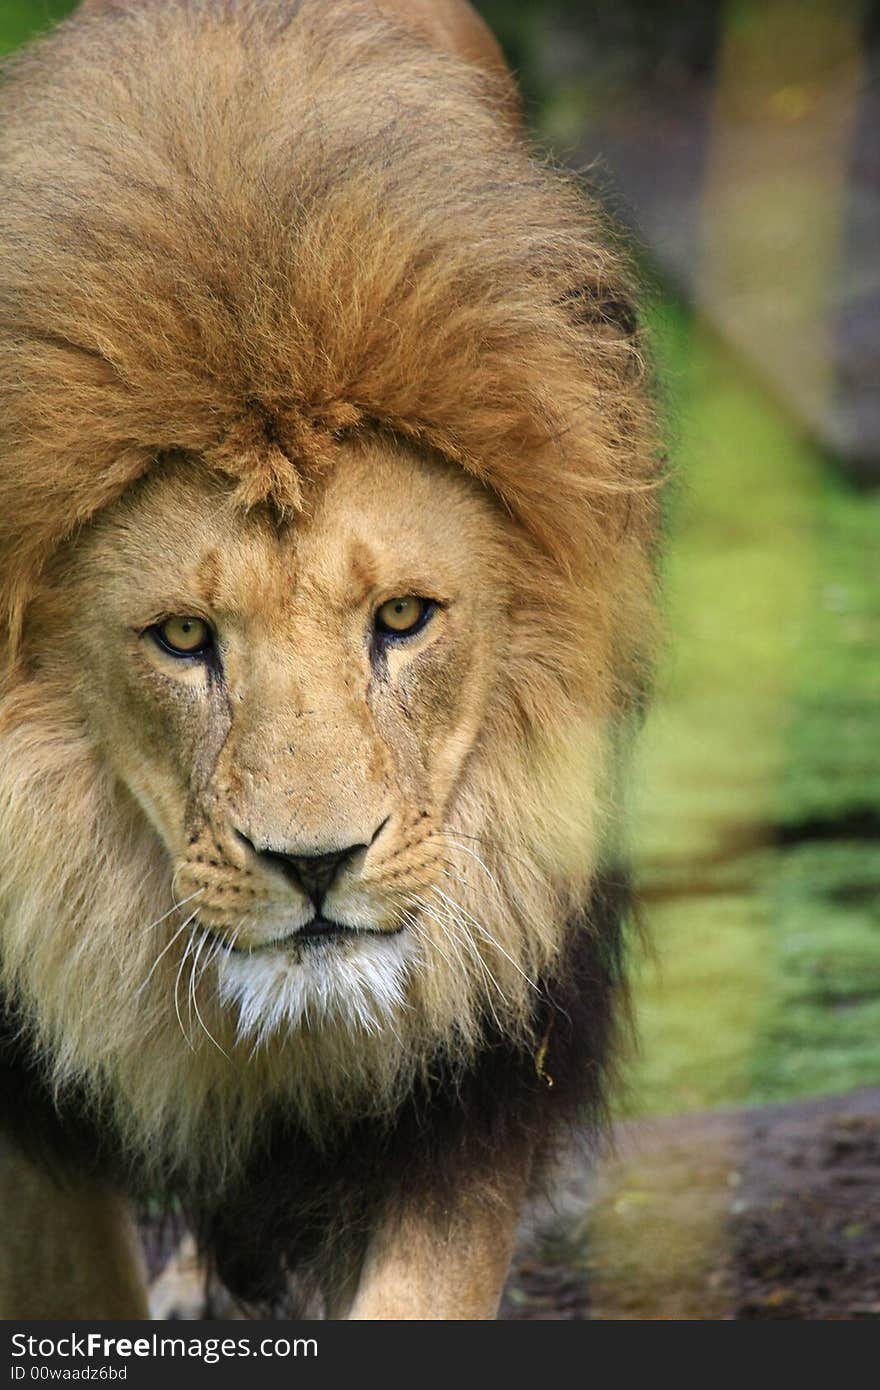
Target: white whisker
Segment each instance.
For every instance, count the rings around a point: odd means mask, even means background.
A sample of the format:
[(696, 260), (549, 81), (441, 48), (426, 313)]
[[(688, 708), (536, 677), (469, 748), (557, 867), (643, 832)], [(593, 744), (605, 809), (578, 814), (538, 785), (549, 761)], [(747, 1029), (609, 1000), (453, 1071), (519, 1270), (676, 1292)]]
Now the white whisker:
[[(460, 934), (455, 937), (464, 945), (486, 979), (496, 991), (503, 1006), (507, 1006), (508, 1002), (507, 995), (472, 938), (463, 919), (451, 913), (447, 907), (451, 927), (454, 933), (457, 927)], [(502, 1025), (495, 1008), (491, 995), (487, 995), (487, 1001), (494, 1021), (500, 1028)], [(426, 904), (425, 909), (432, 918), (439, 923), (441, 918)]]
[(532, 988), (539, 992), (539, 987), (528, 975), (514, 958), (497, 940), (488, 929), (463, 907), (447, 897), (435, 884), (431, 891), (435, 893), (454, 909), (458, 910), (484, 938), (502, 954)]
[[(193, 935), (191, 934), (181, 958), (176, 975), (173, 994), (175, 1011), (182, 1035), (190, 1048), (194, 1052), (195, 1048), (189, 1035), (184, 1027), (182, 1020), (178, 995), (179, 986), (184, 968), (194, 943)], [(189, 926), (197, 914), (193, 913), (185, 925)]]
[(172, 906), (164, 913), (159, 917), (145, 926), (138, 929), (138, 934), (145, 934), (159, 925), (163, 922), (176, 911), (182, 909), (186, 904), (205, 891), (203, 887), (196, 890), (185, 898), (180, 902), (174, 902)]
[(181, 924), (154, 961), (147, 976), (137, 990), (137, 998), (144, 991), (162, 959), (175, 943), (183, 932), (197, 916), (196, 911)]
[[(471, 840), (482, 845), (490, 845), (507, 859), (522, 866), (538, 884), (544, 883), (542, 877), (531, 862), (517, 855), (502, 841), (494, 840), (490, 841), (486, 837), (466, 833), (449, 826), (446, 831), (434, 831), (433, 834), (439, 838), (444, 838), (456, 844), (456, 848), (466, 853), (470, 853), (466, 846), (455, 842), (463, 838)], [(493, 877), (485, 864), (475, 854), (473, 855), (490, 876)]]
[(457, 842), (457, 840), (448, 834), (446, 837), (456, 850), (469, 856), (483, 870), (495, 889), (500, 901), (504, 902), (502, 891), (497, 880), (482, 858), (474, 851), (468, 847)]
[[(437, 951), (454, 972), (455, 968), (451, 959), (434, 937), (428, 934), (412, 914), (404, 914), (407, 924), (420, 939)], [(436, 916), (427, 905), (416, 898), (408, 898), (414, 907), (430, 916), (434, 921), (438, 921)]]
[(195, 954), (190, 975), (190, 986), (192, 1002), (198, 1022), (208, 1038), (227, 1060), (231, 1061), (228, 1054), (215, 1038), (206, 1025), (200, 1011), (196, 993), (197, 981), (196, 974), (200, 954), (207, 938), (203, 932)]

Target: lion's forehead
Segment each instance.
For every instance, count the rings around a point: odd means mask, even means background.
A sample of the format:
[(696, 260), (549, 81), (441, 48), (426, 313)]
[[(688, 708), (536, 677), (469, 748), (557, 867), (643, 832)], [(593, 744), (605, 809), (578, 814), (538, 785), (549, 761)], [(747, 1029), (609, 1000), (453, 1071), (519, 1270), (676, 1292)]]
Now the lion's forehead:
[(429, 589), (449, 596), (470, 586), (503, 588), (503, 571), (487, 563), (489, 550), (497, 546), (501, 524), (487, 495), (456, 469), (376, 444), (341, 452), (336, 466), (327, 476), (311, 479), (302, 512), (282, 518), (262, 506), (245, 511), (234, 504), (231, 486), (195, 461), (173, 459), (101, 517), (85, 562), (96, 581), (92, 588), (108, 601), (186, 605), (241, 622), (249, 619), (283, 634), (294, 620), (326, 633), (339, 613), (367, 602), (374, 595)]

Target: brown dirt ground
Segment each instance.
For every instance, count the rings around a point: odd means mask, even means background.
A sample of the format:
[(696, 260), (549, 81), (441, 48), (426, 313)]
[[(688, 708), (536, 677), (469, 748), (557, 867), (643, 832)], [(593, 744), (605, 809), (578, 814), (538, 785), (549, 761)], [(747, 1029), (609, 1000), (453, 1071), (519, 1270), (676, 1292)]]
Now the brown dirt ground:
[(601, 1164), (591, 1180), (577, 1164), (569, 1167), (559, 1215), (526, 1235), (515, 1258), (501, 1316), (516, 1319), (847, 1319), (880, 1318), (880, 1088), (811, 1101), (636, 1122), (620, 1126), (615, 1136), (615, 1156)]

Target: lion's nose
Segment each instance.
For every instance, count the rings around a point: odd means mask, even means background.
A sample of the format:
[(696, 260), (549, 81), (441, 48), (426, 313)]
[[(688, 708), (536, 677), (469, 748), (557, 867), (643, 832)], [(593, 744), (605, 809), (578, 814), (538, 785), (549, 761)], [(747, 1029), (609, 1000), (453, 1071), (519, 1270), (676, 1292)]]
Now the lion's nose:
[(261, 860), (267, 860), (281, 868), (306, 893), (319, 911), (323, 899), (342, 866), (359, 852), (368, 848), (367, 843), (360, 842), (341, 848), (322, 853), (306, 855), (289, 853), (273, 849), (260, 849), (241, 832), (237, 832), (240, 838), (250, 846)]
[(318, 909), (342, 865), (359, 851), (368, 848), (364, 843), (357, 843), (340, 850), (336, 850), (321, 854), (307, 856), (279, 854), (271, 856), (285, 861), (292, 869), (301, 886)]

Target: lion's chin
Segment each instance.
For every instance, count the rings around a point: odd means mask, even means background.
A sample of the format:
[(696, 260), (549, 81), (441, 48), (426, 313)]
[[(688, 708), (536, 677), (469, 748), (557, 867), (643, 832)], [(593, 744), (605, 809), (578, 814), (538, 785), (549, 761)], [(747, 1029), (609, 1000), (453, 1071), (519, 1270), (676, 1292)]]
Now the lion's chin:
[(342, 1026), (354, 1032), (377, 1033), (390, 1024), (405, 1004), (407, 981), (417, 951), (409, 933), (362, 935), (346, 941), (333, 936), (293, 953), (284, 947), (247, 954), (240, 952), (224, 952), (217, 969), (221, 1005), (237, 1012), (237, 1036), (257, 1049), (272, 1037), (288, 1035), (301, 1027)]

